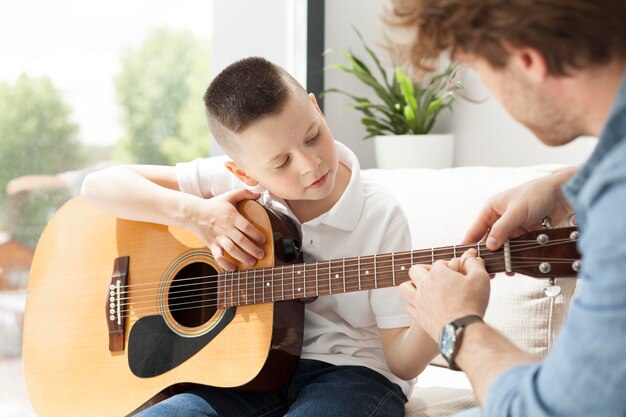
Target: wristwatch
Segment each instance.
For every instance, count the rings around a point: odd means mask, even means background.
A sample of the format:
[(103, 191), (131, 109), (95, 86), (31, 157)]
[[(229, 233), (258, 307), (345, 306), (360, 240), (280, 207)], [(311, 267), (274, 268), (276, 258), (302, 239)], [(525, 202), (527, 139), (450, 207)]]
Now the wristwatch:
[(450, 370), (460, 370), (455, 362), (455, 358), (460, 346), (464, 328), (469, 324), (478, 321), (483, 321), (483, 318), (477, 315), (468, 315), (453, 321), (442, 328), (439, 339), (439, 350), (444, 359), (448, 362)]

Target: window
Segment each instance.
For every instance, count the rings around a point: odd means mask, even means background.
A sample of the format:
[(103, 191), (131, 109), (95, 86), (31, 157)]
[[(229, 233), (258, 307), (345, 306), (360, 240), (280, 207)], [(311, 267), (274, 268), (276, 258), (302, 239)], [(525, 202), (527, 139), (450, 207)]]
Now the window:
[(25, 294), (30, 266), (40, 233), (61, 204), (79, 193), (82, 180), (88, 172), (116, 163), (147, 163), (166, 164), (208, 155), (210, 142), (199, 97), (210, 81), (213, 25), (213, 4), (209, 1), (184, 0), (175, 2), (165, 0), (92, 2), (26, 0), (3, 3), (0, 9), (0, 54), (3, 58), (0, 68), (0, 393), (0, 417), (35, 416), (28, 402), (20, 364), (21, 341)]

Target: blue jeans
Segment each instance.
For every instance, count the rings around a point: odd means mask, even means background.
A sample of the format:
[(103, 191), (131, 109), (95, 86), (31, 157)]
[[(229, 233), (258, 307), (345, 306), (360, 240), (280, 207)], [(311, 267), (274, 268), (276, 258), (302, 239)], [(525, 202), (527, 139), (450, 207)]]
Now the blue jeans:
[(199, 386), (189, 391), (171, 397), (139, 413), (137, 417), (314, 417), (403, 417), (406, 399), (400, 387), (378, 373), (366, 367), (352, 366), (337, 366), (315, 360), (301, 360), (293, 377), (285, 387), (271, 393), (254, 393), (218, 388)]

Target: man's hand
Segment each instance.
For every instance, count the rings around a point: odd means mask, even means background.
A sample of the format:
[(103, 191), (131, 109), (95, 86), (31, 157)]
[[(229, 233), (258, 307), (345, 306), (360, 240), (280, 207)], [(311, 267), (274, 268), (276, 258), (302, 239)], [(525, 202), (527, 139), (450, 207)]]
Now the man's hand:
[(519, 236), (528, 231), (539, 229), (544, 218), (549, 216), (555, 225), (560, 223), (571, 213), (571, 209), (561, 190), (562, 184), (574, 174), (576, 168), (568, 168), (503, 192), (491, 198), (480, 212), (477, 219), (471, 226), (463, 239), (462, 244), (472, 243), (486, 239), (486, 246), (491, 250), (497, 250), (509, 238)]
[(243, 216), (236, 210), (236, 204), (242, 200), (259, 198), (259, 194), (245, 189), (233, 191), (208, 199), (198, 199), (197, 203), (193, 205), (188, 217), (187, 226), (211, 251), (218, 264), (228, 270), (234, 270), (235, 266), (229, 262), (225, 255), (225, 251), (235, 259), (251, 266), (264, 257), (264, 251), (258, 246), (265, 243), (266, 237)]
[(411, 280), (400, 285), (399, 289), (401, 295), (407, 302), (408, 311), (429, 335), (433, 340), (437, 340), (441, 329), (444, 325), (458, 318), (469, 314), (484, 315), (489, 300), (490, 286), (490, 278), (485, 269), (484, 261), (477, 257), (475, 249), (470, 249), (459, 258), (455, 258), (450, 261), (438, 261), (432, 265), (414, 265), (409, 272)]

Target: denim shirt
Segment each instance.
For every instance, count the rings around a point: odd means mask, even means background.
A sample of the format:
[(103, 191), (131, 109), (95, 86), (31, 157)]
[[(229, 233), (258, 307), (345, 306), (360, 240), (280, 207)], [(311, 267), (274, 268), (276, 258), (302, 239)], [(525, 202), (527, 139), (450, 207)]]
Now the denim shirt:
[(568, 317), (550, 352), (543, 362), (513, 367), (497, 378), (490, 386), (483, 410), (475, 409), (461, 415), (491, 417), (544, 416), (591, 417), (609, 416), (613, 417), (626, 416), (626, 79), (625, 75), (607, 122), (594, 151), (587, 162), (564, 187), (565, 194), (573, 206), (581, 236), (577, 244), (582, 257), (577, 296), (572, 302)]

